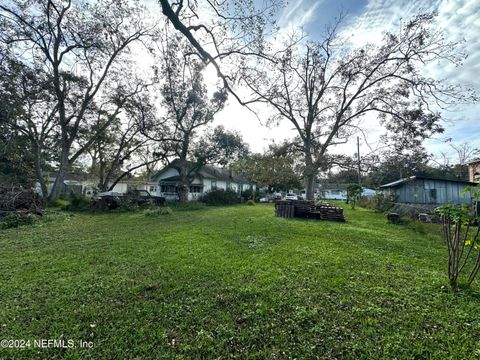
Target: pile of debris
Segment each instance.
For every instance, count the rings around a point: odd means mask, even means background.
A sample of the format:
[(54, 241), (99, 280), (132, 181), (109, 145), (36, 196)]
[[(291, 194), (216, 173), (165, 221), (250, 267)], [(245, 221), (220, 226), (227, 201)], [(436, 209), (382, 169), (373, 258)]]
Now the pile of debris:
[(323, 220), (331, 220), (344, 222), (345, 220), (343, 213), (343, 209), (324, 202), (319, 202), (299, 200), (281, 200), (275, 202), (275, 215), (278, 217), (293, 218), (291, 217), (308, 218)]
[(0, 217), (10, 213), (29, 213), (38, 215), (42, 215), (45, 207), (45, 201), (36, 193), (30, 189), (25, 189), (15, 186), (10, 186), (0, 185)]

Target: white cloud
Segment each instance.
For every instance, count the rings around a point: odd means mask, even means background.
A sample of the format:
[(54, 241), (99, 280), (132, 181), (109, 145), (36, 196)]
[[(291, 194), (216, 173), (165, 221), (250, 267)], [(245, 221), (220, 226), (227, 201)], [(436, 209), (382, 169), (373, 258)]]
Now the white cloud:
[[(381, 40), (383, 31), (398, 29), (400, 20), (409, 18), (422, 11), (438, 10), (437, 27), (443, 31), (447, 39), (452, 41), (465, 39), (465, 48), (469, 56), (461, 69), (443, 64), (429, 70), (434, 76), (467, 86), (474, 82), (478, 83), (477, 79), (480, 72), (480, 0), (369, 0), (359, 15), (348, 17), (343, 30), (344, 35), (351, 34), (351, 42), (357, 46), (370, 42), (377, 42)], [(216, 124), (222, 124), (228, 128), (239, 130), (254, 151), (260, 151), (267, 146), (271, 139), (281, 140), (296, 135), (286, 120), (281, 126), (269, 129), (261, 125), (256, 117), (249, 111), (240, 105), (231, 96), (229, 104), (217, 117)], [(451, 136), (455, 142), (469, 141), (474, 146), (480, 147), (480, 127), (474, 124), (478, 121), (477, 116), (480, 112), (479, 104), (459, 107), (456, 112), (444, 114), (450, 120), (445, 125), (446, 133), (426, 143), (428, 150), (434, 152), (448, 151), (449, 145), (441, 140)], [(282, 34), (299, 27), (314, 23), (317, 13), (327, 6), (326, 1), (299, 0), (291, 2), (280, 15), (278, 23)], [(362, 120), (372, 147), (383, 132), (374, 116)], [(352, 154), (356, 151), (354, 138), (350, 144), (339, 146), (335, 152)], [(260, 118), (266, 120), (269, 110), (264, 107), (259, 107)], [(363, 146), (361, 151), (366, 154), (368, 146)], [(477, 88), (480, 94), (480, 86), (475, 84)]]
[[(458, 41), (465, 40), (463, 48), (469, 56), (464, 62), (463, 66), (458, 68), (450, 64), (442, 63), (432, 65), (425, 69), (429, 75), (437, 79), (444, 79), (450, 83), (475, 88), (480, 95), (480, 87), (477, 80), (480, 69), (480, 2), (476, 0), (439, 0), (435, 1), (423, 0), (412, 1), (404, 0), (369, 0), (363, 11), (359, 16), (348, 18), (341, 35), (347, 37), (354, 46), (362, 46), (368, 43), (376, 43), (380, 42), (385, 31), (394, 31), (398, 29), (402, 20), (407, 20), (421, 12), (436, 10), (438, 14), (435, 25), (436, 30), (441, 31), (447, 41)], [(454, 142), (470, 141), (473, 146), (480, 147), (480, 127), (476, 126), (480, 109), (480, 104), (458, 105), (454, 112), (443, 112), (445, 123), (446, 132), (436, 139), (426, 142), (426, 146), (429, 151), (436, 153), (449, 150), (449, 145), (440, 139), (452, 138)], [(373, 119), (367, 119), (365, 123), (369, 129), (368, 130), (373, 135), (369, 138), (373, 142), (382, 131), (372, 131), (375, 127), (377, 122)]]

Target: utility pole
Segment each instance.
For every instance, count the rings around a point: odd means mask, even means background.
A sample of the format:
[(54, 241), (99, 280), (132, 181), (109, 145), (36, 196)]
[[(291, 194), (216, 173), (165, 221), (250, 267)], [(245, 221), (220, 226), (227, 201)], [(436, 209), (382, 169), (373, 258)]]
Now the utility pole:
[(358, 184), (360, 186), (362, 186), (361, 177), (361, 168), (360, 151), (360, 143), (359, 136), (357, 136), (357, 160)]

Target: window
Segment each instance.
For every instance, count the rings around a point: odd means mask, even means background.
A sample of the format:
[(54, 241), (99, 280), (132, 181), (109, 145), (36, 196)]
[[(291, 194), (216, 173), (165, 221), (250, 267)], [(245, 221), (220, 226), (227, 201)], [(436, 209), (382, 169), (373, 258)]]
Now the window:
[(230, 189), (231, 188), (231, 184), (228, 180), (226, 183), (226, 190)]
[(156, 186), (152, 185), (150, 185), (149, 188), (149, 192), (152, 193), (156, 192), (157, 188)]
[(161, 185), (161, 193), (166, 193), (175, 194), (177, 193), (177, 189), (175, 185)]
[(211, 188), (212, 190), (216, 190), (217, 188), (217, 182), (216, 180), (212, 180), (211, 183)]
[(430, 198), (432, 199), (436, 199), (437, 197), (437, 189), (431, 189), (429, 190)]
[(190, 186), (190, 192), (195, 194), (200, 193), (202, 192), (203, 186), (199, 185), (194, 185)]

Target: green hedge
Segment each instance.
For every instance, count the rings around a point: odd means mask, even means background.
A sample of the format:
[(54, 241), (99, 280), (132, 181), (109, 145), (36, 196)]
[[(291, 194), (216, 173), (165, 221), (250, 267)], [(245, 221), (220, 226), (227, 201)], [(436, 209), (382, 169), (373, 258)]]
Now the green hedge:
[(213, 190), (207, 193), (202, 197), (201, 201), (209, 205), (225, 205), (234, 204), (239, 202), (239, 194), (231, 189), (223, 190), (222, 188), (217, 190)]

